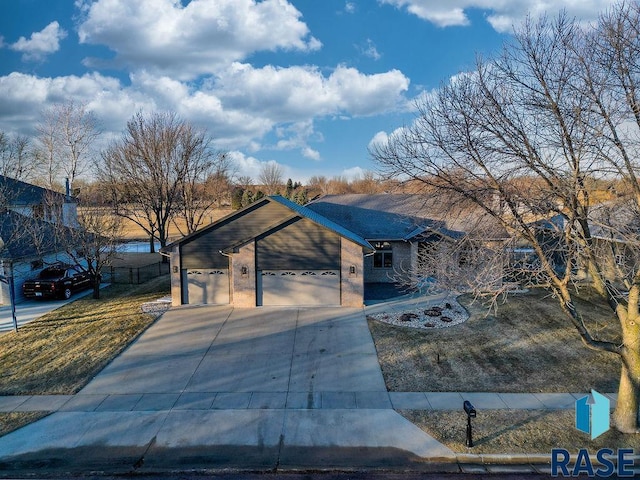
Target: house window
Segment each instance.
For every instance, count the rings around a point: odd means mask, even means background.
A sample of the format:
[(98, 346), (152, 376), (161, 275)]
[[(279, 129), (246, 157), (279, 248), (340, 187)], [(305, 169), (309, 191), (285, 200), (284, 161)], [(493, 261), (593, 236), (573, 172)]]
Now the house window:
[(374, 268), (382, 268), (389, 269), (393, 267), (393, 258), (392, 247), (389, 242), (377, 242), (373, 245), (376, 251), (373, 256), (373, 264)]

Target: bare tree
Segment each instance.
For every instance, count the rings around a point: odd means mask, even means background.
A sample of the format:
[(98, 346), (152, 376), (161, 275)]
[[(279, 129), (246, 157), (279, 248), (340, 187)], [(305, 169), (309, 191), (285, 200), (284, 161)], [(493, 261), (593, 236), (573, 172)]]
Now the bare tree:
[[(228, 174), (230, 167), (228, 157), (221, 153), (215, 153), (208, 147), (209, 139), (203, 134), (194, 134), (192, 140), (193, 154), (189, 162), (190, 166), (185, 171), (184, 177), (180, 187), (181, 191), (178, 205), (179, 215), (173, 219), (176, 226), (182, 234), (189, 234), (195, 232), (211, 214), (213, 207), (220, 204), (221, 198), (229, 188)], [(176, 222), (177, 218), (181, 219), (186, 227), (186, 231), (180, 231), (180, 223)], [(193, 128), (187, 124), (188, 129)]]
[(258, 176), (258, 183), (264, 186), (268, 195), (273, 195), (283, 186), (284, 180), (283, 181), (284, 175), (283, 170), (281, 166), (275, 162), (273, 161), (266, 163), (262, 166)]
[(12, 136), (0, 131), (0, 175), (2, 175), (24, 181), (28, 181), (33, 179), (37, 169), (37, 165), (31, 147), (31, 142), (28, 136)]
[(39, 154), (43, 165), (47, 186), (53, 188), (61, 175), (69, 179), (72, 185), (78, 175), (82, 174), (89, 165), (94, 144), (100, 133), (97, 120), (93, 113), (87, 109), (85, 105), (70, 101), (66, 103), (57, 104), (43, 112), (43, 117), (37, 128), (41, 147)]
[[(209, 150), (209, 141), (205, 133), (194, 128), (187, 122), (178, 118), (174, 113), (156, 113), (146, 116), (139, 111), (128, 123), (122, 137), (103, 152), (102, 180), (110, 192), (111, 202), (116, 214), (132, 221), (138, 225), (149, 235), (150, 251), (154, 252), (154, 240), (157, 239), (162, 247), (166, 246), (171, 222), (185, 205), (182, 196), (194, 194), (187, 186), (191, 180), (194, 188), (198, 178), (209, 169), (212, 154)], [(191, 203), (186, 209), (196, 208), (195, 203)], [(194, 212), (193, 224), (198, 223)]]
[(354, 193), (363, 194), (374, 194), (383, 193), (385, 188), (384, 182), (379, 178), (371, 171), (365, 171), (361, 177), (359, 176), (355, 178), (351, 181), (351, 188)]
[[(505, 236), (500, 242), (490, 242), (471, 231), (463, 243), (467, 244), (467, 259), (487, 274), (471, 276), (467, 268), (459, 268), (457, 278), (478, 293), (501, 294), (507, 281), (515, 279), (528, 286), (550, 289), (586, 347), (620, 356), (621, 376), (614, 423), (621, 432), (638, 432), (640, 385), (640, 276), (638, 269), (627, 271), (628, 300), (619, 295), (607, 275), (595, 230), (610, 232), (636, 259), (640, 250), (640, 228), (625, 221), (612, 222), (597, 214), (590, 186), (602, 178), (614, 178), (627, 185), (628, 196), (616, 200), (640, 208), (635, 149), (640, 137), (640, 117), (635, 88), (640, 75), (637, 52), (638, 37), (626, 26), (640, 24), (638, 3), (621, 4), (605, 14), (598, 25), (588, 32), (562, 14), (557, 20), (526, 21), (499, 58), (489, 61), (478, 59), (475, 72), (461, 75), (419, 101), (417, 118), (413, 125), (391, 136), (388, 142), (373, 147), (371, 153), (387, 173), (420, 182), (448, 202), (453, 198), (475, 205), (478, 211), (494, 221)], [(584, 268), (593, 287), (608, 303), (621, 328), (619, 337), (599, 338), (599, 332), (591, 330), (573, 300), (576, 293), (576, 269)], [(440, 256), (437, 261), (449, 260), (457, 263), (457, 255)]]
[(112, 210), (108, 207), (94, 206), (84, 206), (78, 209), (77, 222), (73, 228), (68, 228), (60, 224), (58, 228), (58, 234), (61, 238), (61, 243), (65, 245), (65, 249), (70, 258), (77, 264), (82, 266), (92, 277), (93, 298), (100, 299), (100, 287), (104, 268), (111, 264), (112, 259), (117, 255), (117, 250), (122, 234), (122, 218), (112, 214)]

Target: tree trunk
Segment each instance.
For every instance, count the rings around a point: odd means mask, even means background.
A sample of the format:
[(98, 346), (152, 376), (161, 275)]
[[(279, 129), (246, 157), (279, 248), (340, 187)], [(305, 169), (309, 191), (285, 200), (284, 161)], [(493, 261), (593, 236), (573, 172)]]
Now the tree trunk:
[(150, 253), (155, 253), (155, 238), (152, 234), (149, 238), (149, 243)]
[(101, 275), (97, 274), (94, 278), (93, 283), (93, 298), (96, 299), (100, 299), (100, 291), (101, 279)]
[[(613, 423), (616, 429), (624, 433), (640, 433), (639, 425), (640, 389), (640, 345), (638, 341), (640, 330), (637, 325), (632, 325), (626, 328), (623, 336), (625, 346), (621, 356), (622, 362), (622, 367), (616, 407), (613, 416)], [(633, 341), (628, 337), (633, 333), (629, 330), (635, 331), (635, 336)]]

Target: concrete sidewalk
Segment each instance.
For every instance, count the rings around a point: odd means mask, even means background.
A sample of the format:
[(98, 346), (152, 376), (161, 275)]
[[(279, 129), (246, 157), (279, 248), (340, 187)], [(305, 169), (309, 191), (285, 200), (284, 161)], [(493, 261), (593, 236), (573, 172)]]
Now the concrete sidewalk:
[[(234, 409), (239, 410), (279, 410), (381, 409), (441, 411), (461, 411), (464, 400), (469, 400), (481, 414), (483, 410), (545, 410), (574, 409), (576, 400), (583, 397), (589, 393), (499, 393), (469, 392), (396, 392), (324, 391), (311, 394), (296, 392), (204, 392), (125, 394), (95, 394), (23, 396), (0, 396), (0, 412), (128, 412), (133, 411), (142, 412)], [(611, 401), (611, 409), (615, 408), (616, 394), (605, 394)]]

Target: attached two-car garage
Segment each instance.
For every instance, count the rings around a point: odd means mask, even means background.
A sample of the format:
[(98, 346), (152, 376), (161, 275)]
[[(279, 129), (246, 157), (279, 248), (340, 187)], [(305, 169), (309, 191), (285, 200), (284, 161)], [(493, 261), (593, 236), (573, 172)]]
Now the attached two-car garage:
[(172, 295), (174, 304), (232, 304), (238, 306), (332, 306), (361, 304), (363, 295), (362, 266), (363, 250), (370, 250), (370, 245), (364, 240), (312, 212), (279, 197), (268, 197), (262, 201), (221, 220), (167, 247), (164, 252), (170, 253), (172, 269)]

